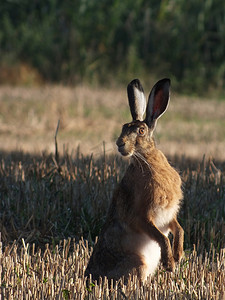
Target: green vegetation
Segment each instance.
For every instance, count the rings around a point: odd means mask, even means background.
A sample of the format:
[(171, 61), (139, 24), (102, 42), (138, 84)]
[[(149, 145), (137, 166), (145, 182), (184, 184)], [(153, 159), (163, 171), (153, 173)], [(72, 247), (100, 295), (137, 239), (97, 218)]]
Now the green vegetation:
[(172, 78), (174, 87), (181, 92), (192, 92), (205, 93), (212, 89), (224, 90), (225, 66), (224, 52), (225, 42), (225, 8), (223, 0), (192, 0), (188, 1), (182, 0), (167, 1), (141, 0), (111, 1), (107, 0), (89, 1), (82, 0), (70, 1), (47, 0), (35, 1), (24, 0), (22, 1), (2, 1), (0, 5), (0, 49), (1, 53), (0, 64), (0, 81), (16, 83), (21, 81), (28, 84), (44, 80), (56, 82), (77, 83), (83, 81), (94, 83), (112, 85), (112, 82), (126, 82), (135, 76), (144, 78), (148, 83), (150, 79), (168, 76)]

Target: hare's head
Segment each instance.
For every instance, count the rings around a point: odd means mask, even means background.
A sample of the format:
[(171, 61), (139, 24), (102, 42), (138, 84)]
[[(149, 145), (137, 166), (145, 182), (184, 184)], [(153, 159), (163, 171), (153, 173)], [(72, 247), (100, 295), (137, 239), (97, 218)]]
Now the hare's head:
[[(116, 143), (118, 147), (118, 151), (125, 156), (131, 156), (135, 153), (146, 154), (150, 149), (154, 143), (152, 137), (153, 132), (156, 126), (157, 121), (160, 116), (166, 111), (169, 101), (170, 79), (163, 79), (159, 81), (155, 84), (150, 92), (146, 109), (146, 101), (143, 88), (139, 80), (135, 79), (130, 82), (127, 88), (127, 91), (130, 109), (133, 120), (132, 122), (123, 125), (121, 134)], [(146, 116), (144, 116), (146, 110)]]

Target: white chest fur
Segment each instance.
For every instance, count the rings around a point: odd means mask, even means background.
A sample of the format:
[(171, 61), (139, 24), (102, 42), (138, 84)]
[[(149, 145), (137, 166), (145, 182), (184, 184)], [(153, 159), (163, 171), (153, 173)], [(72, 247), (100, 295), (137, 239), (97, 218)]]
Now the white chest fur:
[(157, 208), (156, 213), (156, 215), (154, 221), (155, 225), (161, 230), (163, 231), (165, 227), (167, 227), (171, 221), (176, 215), (179, 208), (179, 205), (177, 204), (175, 205), (174, 205), (169, 208)]

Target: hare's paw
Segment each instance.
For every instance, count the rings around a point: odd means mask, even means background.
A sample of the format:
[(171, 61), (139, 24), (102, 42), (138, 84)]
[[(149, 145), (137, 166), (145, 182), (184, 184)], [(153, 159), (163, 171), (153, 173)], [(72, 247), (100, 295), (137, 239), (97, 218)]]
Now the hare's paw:
[(170, 272), (174, 272), (175, 270), (175, 262), (173, 257), (171, 257), (165, 260), (162, 260), (164, 268), (168, 271)]
[(181, 243), (173, 243), (173, 250), (172, 248), (173, 257), (175, 261), (176, 262), (180, 262), (182, 258), (184, 253), (183, 252), (183, 242)]

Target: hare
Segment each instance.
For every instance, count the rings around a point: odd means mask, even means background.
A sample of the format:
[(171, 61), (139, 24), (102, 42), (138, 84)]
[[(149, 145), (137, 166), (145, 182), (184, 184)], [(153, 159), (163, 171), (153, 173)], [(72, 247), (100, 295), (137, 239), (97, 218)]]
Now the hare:
[[(128, 85), (127, 90), (130, 109), (133, 121), (123, 125), (121, 134), (116, 142), (119, 152), (124, 156), (131, 157), (131, 162), (123, 178), (114, 193), (104, 227), (95, 246), (85, 272), (85, 276), (92, 274), (92, 279), (96, 280), (100, 277), (117, 280), (123, 277), (127, 280), (130, 274), (136, 274), (140, 280), (144, 281), (149, 275), (154, 273), (159, 263), (160, 259), (167, 271), (175, 271), (175, 262), (179, 262), (182, 257), (184, 232), (176, 219), (182, 197), (181, 182), (180, 176), (171, 166), (162, 152), (156, 148), (153, 137), (153, 133), (158, 119), (166, 110), (169, 102), (170, 84), (170, 79), (163, 79), (157, 82), (151, 90), (146, 109), (146, 102), (143, 88), (139, 80), (135, 79)], [(168, 236), (171, 231), (173, 235), (173, 243), (172, 250)], [(147, 114), (144, 119), (145, 109)]]

